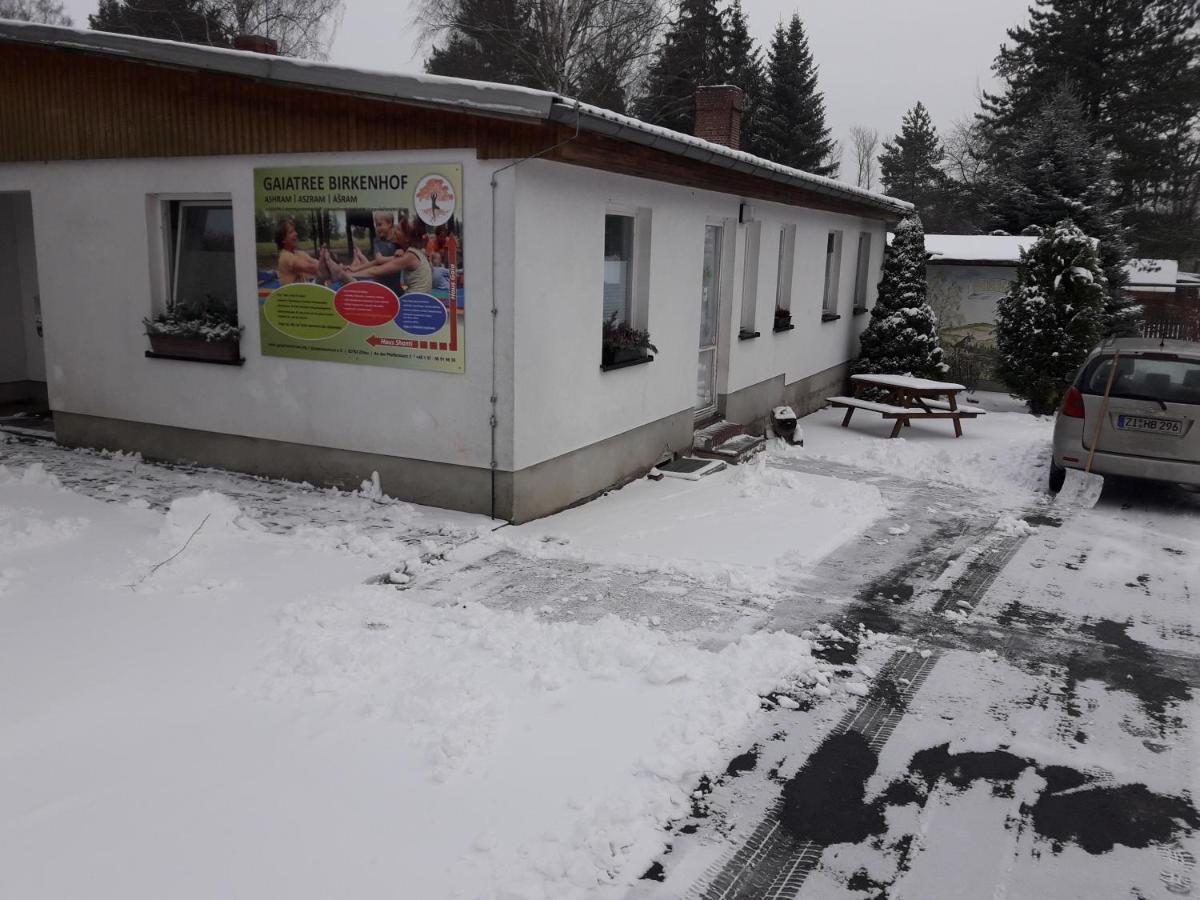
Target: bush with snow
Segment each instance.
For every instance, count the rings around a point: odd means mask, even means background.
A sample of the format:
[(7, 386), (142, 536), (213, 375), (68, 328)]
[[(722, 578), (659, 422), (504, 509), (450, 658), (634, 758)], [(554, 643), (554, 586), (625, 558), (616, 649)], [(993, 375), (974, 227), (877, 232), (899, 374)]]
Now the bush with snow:
[(1093, 241), (1068, 219), (1044, 230), (1038, 241), (1027, 251), (1022, 251), (1016, 279), (1005, 296), (998, 301), (996, 337), (1000, 358), (998, 374), (1014, 396), (1026, 400), (1035, 415), (1051, 414), (1057, 407), (1071, 374), (1078, 368), (1101, 336), (1107, 293), (1106, 283)]

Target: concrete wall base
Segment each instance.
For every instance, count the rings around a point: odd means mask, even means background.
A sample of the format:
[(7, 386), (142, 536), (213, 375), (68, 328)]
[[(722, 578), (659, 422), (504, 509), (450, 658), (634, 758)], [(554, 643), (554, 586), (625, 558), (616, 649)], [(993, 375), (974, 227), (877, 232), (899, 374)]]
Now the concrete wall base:
[[(382, 490), (390, 496), (412, 502), (489, 515), (492, 505), (492, 473), (488, 469), (205, 431), (57, 411), (54, 415), (56, 438), (62, 445), (139, 452), (148, 460), (196, 464), (246, 473), (356, 490), (377, 471)], [(496, 472), (496, 517), (508, 519), (512, 505), (512, 473)]]
[(515, 472), (512, 489), (513, 502), (512, 521), (518, 523), (541, 517), (590, 499), (605, 491), (639, 477), (669, 453), (690, 451), (694, 435), (694, 410), (686, 409), (670, 416)]
[(740, 390), (719, 396), (719, 410), (726, 420), (746, 426), (749, 432), (762, 435), (766, 430), (771, 410), (784, 403), (785, 388), (783, 373), (774, 377)]
[(846, 362), (798, 380), (786, 386), (784, 390), (784, 402), (793, 407), (798, 416), (804, 416), (824, 407), (826, 397), (846, 394), (850, 363)]
[[(488, 515), (493, 513), (493, 479), (491, 470), (473, 467), (101, 417), (59, 411), (54, 414), (57, 440), (65, 446), (140, 452), (147, 460), (194, 464), (354, 490), (378, 471), (382, 490), (391, 497), (417, 503)], [(515, 472), (495, 471), (494, 517), (519, 523), (550, 514), (593, 497), (606, 490), (640, 476), (668, 453), (690, 449), (693, 436), (693, 415), (690, 409)]]
[(27, 403), (38, 406), (48, 406), (47, 386), (45, 382), (28, 380), (19, 380), (8, 382), (0, 383), (0, 404), (15, 403)]

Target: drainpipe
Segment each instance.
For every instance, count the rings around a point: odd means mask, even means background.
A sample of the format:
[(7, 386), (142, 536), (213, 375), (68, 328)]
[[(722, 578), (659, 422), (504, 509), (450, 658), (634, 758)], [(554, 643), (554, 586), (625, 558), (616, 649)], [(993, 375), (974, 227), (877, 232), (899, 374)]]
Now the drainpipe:
[(496, 474), (498, 466), (496, 447), (498, 419), (497, 414), (498, 395), (497, 390), (496, 323), (498, 315), (496, 280), (496, 201), (499, 175), (523, 163), (543, 156), (577, 139), (580, 132), (580, 108), (577, 101), (575, 108), (576, 117), (574, 134), (529, 156), (514, 161), (498, 168), (492, 172), (490, 180), (491, 196), (491, 346), (491, 387), (490, 396), (491, 412), (489, 417), (490, 439), (490, 518), (496, 519)]

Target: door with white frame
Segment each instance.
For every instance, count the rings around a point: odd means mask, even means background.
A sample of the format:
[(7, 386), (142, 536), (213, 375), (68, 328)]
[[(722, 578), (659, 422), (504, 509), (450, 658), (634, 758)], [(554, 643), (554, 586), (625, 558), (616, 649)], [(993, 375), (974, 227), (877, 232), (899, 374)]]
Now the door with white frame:
[(700, 302), (701, 306), (695, 415), (698, 420), (715, 413), (717, 409), (717, 350), (719, 338), (720, 268), (724, 230), (724, 226), (707, 224), (705, 230), (703, 261), (703, 273)]

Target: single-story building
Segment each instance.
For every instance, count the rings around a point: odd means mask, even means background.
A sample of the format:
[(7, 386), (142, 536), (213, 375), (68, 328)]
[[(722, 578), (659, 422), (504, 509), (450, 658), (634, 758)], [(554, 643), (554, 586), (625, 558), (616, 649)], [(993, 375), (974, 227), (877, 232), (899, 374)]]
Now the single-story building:
[(523, 521), (567, 507), (692, 447), (696, 428), (719, 418), (749, 426), (779, 403), (809, 410), (840, 389), (876, 292), (887, 227), (912, 208), (903, 202), (739, 152), (740, 93), (719, 87), (702, 91), (697, 131), (723, 143), (673, 132), (543, 91), (429, 76), (380, 74), (247, 52), (5, 21), (0, 22), (0, 236), (0, 402), (47, 400), (58, 441), (353, 488), (376, 471), (390, 496)]

